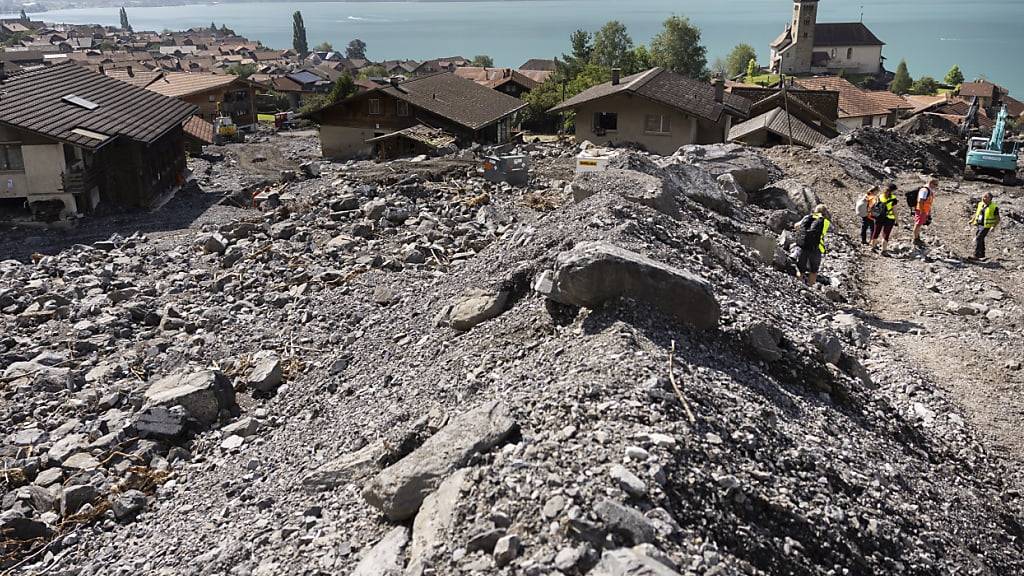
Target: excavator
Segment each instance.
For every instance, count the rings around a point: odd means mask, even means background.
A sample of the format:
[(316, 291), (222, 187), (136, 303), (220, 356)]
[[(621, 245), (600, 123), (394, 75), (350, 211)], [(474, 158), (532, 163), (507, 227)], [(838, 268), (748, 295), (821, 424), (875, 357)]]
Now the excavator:
[[(1000, 177), (1004, 185), (1011, 186), (1016, 185), (1019, 156), (1019, 144), (1006, 141), (1006, 133), (1009, 116), (1005, 103), (1000, 110), (990, 137), (969, 137), (964, 177), (969, 180), (981, 175)], [(978, 111), (978, 103), (975, 97), (961, 130), (965, 136), (969, 136)]]

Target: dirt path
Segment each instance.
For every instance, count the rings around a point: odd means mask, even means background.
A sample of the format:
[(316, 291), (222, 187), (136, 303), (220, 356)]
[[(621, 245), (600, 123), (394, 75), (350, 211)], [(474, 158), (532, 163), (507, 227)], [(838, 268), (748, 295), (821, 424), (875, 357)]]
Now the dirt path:
[[(989, 248), (990, 263), (970, 264), (964, 259), (971, 251), (971, 228), (966, 225), (968, 208), (983, 187), (972, 183), (956, 193), (947, 193), (936, 201), (936, 223), (928, 230), (929, 246), (923, 250), (909, 250), (910, 228), (904, 227), (897, 232), (902, 243), (889, 258), (864, 250), (860, 257), (863, 286), (869, 312), (879, 319), (878, 328), (886, 333), (894, 344), (905, 351), (908, 358), (959, 403), (991, 449), (1015, 461), (1024, 462), (1024, 379), (1019, 364), (1024, 359), (1021, 306), (1024, 301), (1024, 270), (1019, 249), (1023, 235), (1020, 226), (1005, 216), (1015, 208), (1010, 191), (996, 188), (1007, 225), (995, 234)], [(1002, 249), (1014, 247), (1009, 253)]]

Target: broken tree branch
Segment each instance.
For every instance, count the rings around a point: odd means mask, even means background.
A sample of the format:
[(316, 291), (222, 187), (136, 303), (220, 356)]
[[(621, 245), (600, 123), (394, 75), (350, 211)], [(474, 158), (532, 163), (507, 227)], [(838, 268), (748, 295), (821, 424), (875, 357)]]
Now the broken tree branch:
[(675, 340), (672, 340), (668, 364), (668, 370), (670, 382), (686, 413), (688, 419), (691, 424), (695, 424), (695, 418), (690, 406), (677, 382), (677, 381), (674, 375), (674, 357), (676, 346)]

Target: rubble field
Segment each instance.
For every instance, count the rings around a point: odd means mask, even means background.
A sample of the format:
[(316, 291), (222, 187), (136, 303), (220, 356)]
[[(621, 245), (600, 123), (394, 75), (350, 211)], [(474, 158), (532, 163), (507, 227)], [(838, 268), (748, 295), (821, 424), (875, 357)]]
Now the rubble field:
[[(524, 188), (484, 180), (475, 154), (388, 163), (319, 161), (315, 135), (264, 135), (190, 159), (194, 180), (165, 207), (151, 214), (101, 214), (69, 230), (4, 229), (0, 253), (0, 568), (3, 574), (94, 575), (400, 575), (511, 574), (581, 576), (947, 574), (1024, 574), (1024, 503), (1022, 499), (1022, 284), (1020, 191), (983, 183), (944, 182), (927, 248), (912, 248), (905, 224), (890, 257), (861, 249), (854, 203), (865, 188), (886, 178), (912, 188), (923, 172), (954, 173), (950, 151), (922, 136), (866, 129), (809, 150), (781, 147), (765, 151), (733, 145), (687, 146), (669, 158), (616, 150), (605, 172), (574, 175), (575, 147), (565, 143), (526, 144), (533, 176)], [(819, 286), (808, 289), (793, 274), (786, 229), (821, 201), (831, 206), (835, 223)], [(996, 190), (1005, 223), (991, 241), (992, 262), (969, 265), (969, 212), (983, 189)]]

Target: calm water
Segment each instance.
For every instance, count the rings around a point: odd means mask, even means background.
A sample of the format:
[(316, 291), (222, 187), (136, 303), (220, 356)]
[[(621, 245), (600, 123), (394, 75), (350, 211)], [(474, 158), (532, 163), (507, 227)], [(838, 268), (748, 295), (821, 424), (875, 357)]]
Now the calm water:
[[(237, 3), (128, 9), (129, 19), (136, 30), (182, 29), (224, 22), (241, 34), (273, 47), (291, 47), (291, 12), (302, 10), (311, 46), (325, 40), (340, 48), (357, 36), (368, 43), (368, 56), (375, 60), (489, 54), (498, 65), (517, 66), (529, 58), (551, 58), (568, 50), (568, 34), (578, 28), (595, 29), (612, 18), (625, 22), (635, 42), (646, 42), (659, 31), (663, 19), (674, 13), (687, 15), (702, 28), (710, 59), (726, 54), (733, 45), (743, 41), (755, 46), (763, 63), (768, 61), (768, 44), (782, 31), (790, 15), (792, 0), (508, 0), (488, 2)], [(1024, 99), (1024, 0), (859, 0), (822, 0), (819, 21), (859, 21), (863, 5), (864, 21), (887, 45), (883, 53), (892, 69), (905, 57), (914, 76), (931, 75), (941, 79), (953, 63), (959, 64), (969, 79), (982, 73)], [(54, 11), (41, 16), (48, 21), (118, 25), (118, 8), (97, 8)]]

